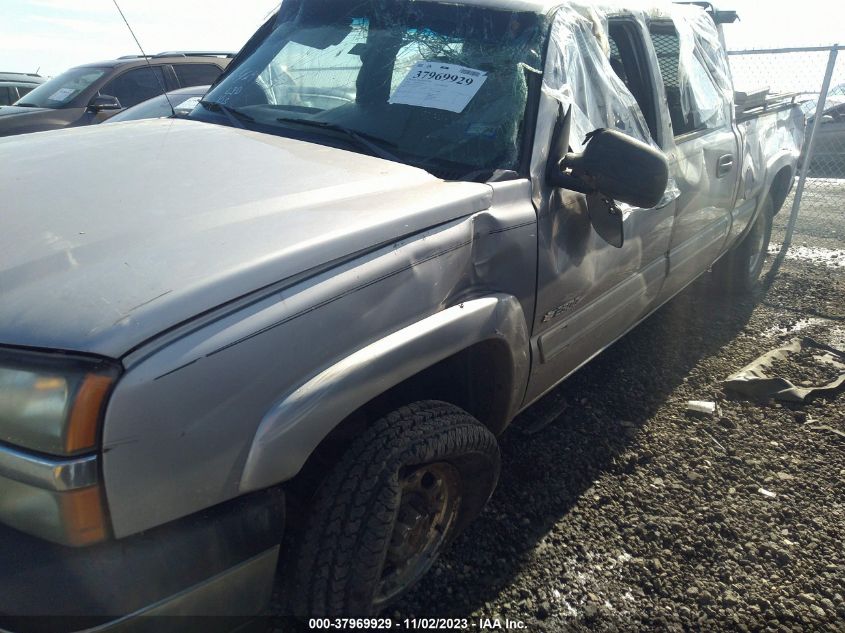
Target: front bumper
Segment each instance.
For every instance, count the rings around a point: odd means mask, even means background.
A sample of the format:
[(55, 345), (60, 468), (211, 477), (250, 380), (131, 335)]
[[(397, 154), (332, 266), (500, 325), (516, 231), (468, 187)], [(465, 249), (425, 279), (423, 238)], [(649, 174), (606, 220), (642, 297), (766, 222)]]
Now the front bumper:
[(98, 463), (96, 455), (59, 458), (33, 454), (4, 444), (0, 446), (0, 522), (28, 533), (54, 542), (69, 545), (81, 545), (103, 540), (106, 536), (102, 509), (101, 492), (98, 486)]
[(0, 630), (14, 632), (67, 631), (162, 631), (192, 628), (189, 620), (164, 616), (231, 616), (227, 618), (203, 621), (200, 628), (207, 631), (213, 625), (235, 626), (243, 623), (243, 619), (261, 613), (270, 598), (284, 522), (284, 496), (277, 489), (243, 497), (161, 527), (117, 541), (110, 541), (83, 548), (72, 548), (51, 543), (0, 525)]

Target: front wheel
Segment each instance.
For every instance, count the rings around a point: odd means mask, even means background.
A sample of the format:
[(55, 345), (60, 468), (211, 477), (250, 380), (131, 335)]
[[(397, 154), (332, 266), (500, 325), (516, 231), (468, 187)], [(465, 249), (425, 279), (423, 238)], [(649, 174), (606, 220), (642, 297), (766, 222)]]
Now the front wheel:
[(742, 294), (751, 292), (756, 284), (763, 268), (769, 245), (772, 228), (773, 206), (771, 198), (767, 196), (763, 203), (756, 219), (748, 234), (713, 266), (713, 275), (719, 287), (732, 294)]
[(497, 483), (500, 460), (496, 437), (477, 420), (459, 408), (443, 402), (424, 401), (400, 408), (379, 420), (352, 443), (317, 491), (302, 536), (289, 597), (294, 614), (306, 617), (364, 617), (374, 615), (413, 586), (428, 571), (435, 560), (462, 528), (480, 512)]

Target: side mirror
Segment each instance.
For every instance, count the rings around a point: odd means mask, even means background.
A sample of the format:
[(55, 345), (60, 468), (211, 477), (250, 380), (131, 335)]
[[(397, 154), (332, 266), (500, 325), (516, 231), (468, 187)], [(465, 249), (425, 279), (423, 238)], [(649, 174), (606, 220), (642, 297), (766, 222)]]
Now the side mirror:
[(108, 95), (101, 95), (93, 98), (88, 107), (90, 111), (95, 112), (117, 110), (121, 110), (122, 106), (116, 97)]
[(822, 124), (834, 123), (834, 118), (833, 116), (829, 114), (824, 114), (819, 122)]
[(587, 145), (582, 153), (568, 152), (571, 121), (571, 108), (564, 114), (560, 108), (553, 136), (550, 160), (546, 170), (546, 182), (550, 185), (587, 194), (587, 208), (591, 223), (597, 234), (613, 247), (622, 248), (624, 241), (624, 226), (623, 217), (614, 200), (645, 208), (654, 207), (661, 199), (668, 183), (668, 165), (662, 153), (648, 145), (615, 130), (598, 129), (587, 135)]
[(587, 135), (588, 144), (582, 153), (566, 153), (558, 163), (560, 178), (555, 177), (556, 185), (589, 194), (600, 194), (604, 197), (647, 209), (654, 206), (662, 199), (668, 182), (668, 164), (663, 154), (658, 150), (640, 141), (615, 130), (607, 129), (598, 129)]

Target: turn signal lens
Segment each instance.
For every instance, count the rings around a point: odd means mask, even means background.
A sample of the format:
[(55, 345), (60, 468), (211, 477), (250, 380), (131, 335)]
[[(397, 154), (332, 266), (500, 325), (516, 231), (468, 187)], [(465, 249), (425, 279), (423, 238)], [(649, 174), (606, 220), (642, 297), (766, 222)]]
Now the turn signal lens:
[(83, 380), (77, 391), (71, 410), (65, 434), (65, 452), (70, 454), (85, 450), (95, 448), (97, 441), (99, 423), (105, 399), (113, 382), (113, 376), (93, 374), (88, 374)]

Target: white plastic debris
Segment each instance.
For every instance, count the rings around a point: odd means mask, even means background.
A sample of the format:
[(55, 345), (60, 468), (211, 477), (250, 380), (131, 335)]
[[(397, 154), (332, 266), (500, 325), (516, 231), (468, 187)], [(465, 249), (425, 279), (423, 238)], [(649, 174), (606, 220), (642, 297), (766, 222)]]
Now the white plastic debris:
[(758, 488), (758, 492), (763, 495), (770, 498), (774, 498), (778, 495), (776, 493), (763, 488)]
[(716, 402), (708, 401), (692, 400), (694, 401), (688, 401), (686, 408), (687, 412), (700, 415), (711, 416), (715, 414), (716, 410)]

